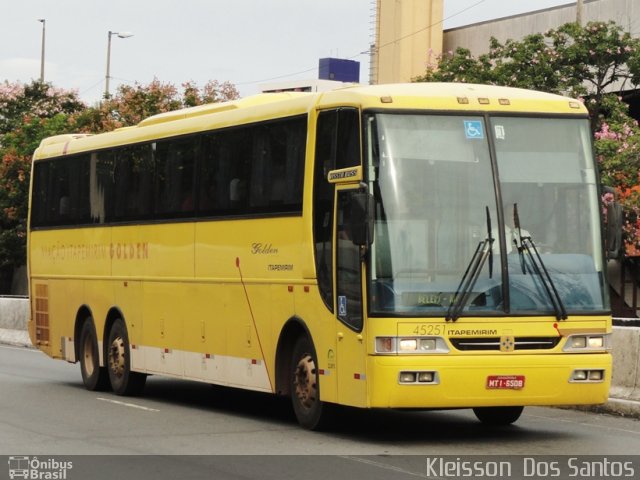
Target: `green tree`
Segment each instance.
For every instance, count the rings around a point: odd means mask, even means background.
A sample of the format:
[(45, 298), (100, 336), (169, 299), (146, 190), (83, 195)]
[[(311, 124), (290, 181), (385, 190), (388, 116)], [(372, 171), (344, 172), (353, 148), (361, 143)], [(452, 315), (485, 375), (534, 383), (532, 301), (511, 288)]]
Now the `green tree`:
[(586, 105), (592, 118), (592, 127), (595, 132), (616, 98), (606, 98), (612, 89), (620, 90), (625, 87), (630, 88), (640, 84), (640, 39), (633, 38), (613, 22), (591, 22), (583, 27), (575, 23), (569, 23), (543, 34), (529, 35), (518, 41), (508, 40), (503, 44), (494, 38), (490, 40), (489, 53), (473, 57), (468, 50), (461, 48), (439, 57), (436, 63), (429, 65), (425, 74), (414, 80), (423, 82), (452, 81), (483, 83), (532, 89), (587, 99)]

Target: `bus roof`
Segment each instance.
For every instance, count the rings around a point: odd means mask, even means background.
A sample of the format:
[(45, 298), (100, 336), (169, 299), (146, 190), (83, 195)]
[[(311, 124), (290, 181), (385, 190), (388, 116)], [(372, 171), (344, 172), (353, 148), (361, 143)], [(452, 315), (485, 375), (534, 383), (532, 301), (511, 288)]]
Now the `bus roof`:
[(288, 92), (260, 94), (229, 102), (208, 104), (160, 114), (147, 118), (135, 126), (122, 128), (111, 132), (96, 135), (76, 134), (60, 135), (44, 139), (34, 154), (34, 160), (49, 158), (57, 156), (109, 148), (113, 146), (131, 144), (289, 116), (307, 113), (313, 109), (330, 108), (340, 106), (356, 106), (363, 109), (420, 110), (547, 114), (587, 115), (587, 109), (578, 101), (557, 95), (515, 88), (471, 84), (449, 83), (410, 83), (366, 86), (351, 86), (327, 92), (315, 93)]

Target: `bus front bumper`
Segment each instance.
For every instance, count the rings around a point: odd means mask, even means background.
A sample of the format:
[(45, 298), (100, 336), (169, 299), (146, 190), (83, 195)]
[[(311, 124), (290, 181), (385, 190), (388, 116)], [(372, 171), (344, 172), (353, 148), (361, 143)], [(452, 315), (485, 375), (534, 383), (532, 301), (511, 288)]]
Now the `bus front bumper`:
[[(601, 404), (607, 401), (611, 378), (612, 356), (608, 353), (594, 354), (508, 355), (429, 356), (369, 356), (368, 361), (368, 371), (370, 402), (371, 408), (457, 408), (491, 406), (564, 405), (574, 405)], [(414, 373), (416, 381), (410, 382)]]

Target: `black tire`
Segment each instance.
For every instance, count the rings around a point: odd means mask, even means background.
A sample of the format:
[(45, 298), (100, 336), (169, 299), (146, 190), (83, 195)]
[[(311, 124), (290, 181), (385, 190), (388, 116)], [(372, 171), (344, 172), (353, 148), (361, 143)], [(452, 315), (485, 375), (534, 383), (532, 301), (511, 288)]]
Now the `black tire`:
[(86, 389), (92, 391), (101, 391), (108, 390), (110, 386), (108, 373), (106, 367), (100, 367), (99, 360), (99, 349), (95, 326), (92, 318), (88, 317), (84, 322), (81, 329), (78, 350), (81, 374)]
[(291, 398), (294, 412), (300, 425), (310, 430), (322, 430), (329, 426), (331, 414), (329, 405), (320, 400), (319, 380), (316, 355), (311, 343), (307, 337), (302, 337), (297, 340), (293, 350), (291, 366), (290, 381)]
[(126, 327), (125, 323), (122, 319), (118, 318), (111, 327), (106, 348), (106, 360), (110, 383), (113, 390), (117, 395), (127, 396), (139, 394), (143, 389), (146, 382), (146, 374), (131, 371), (130, 366), (130, 346)]
[(495, 426), (504, 426), (509, 425), (517, 421), (525, 408), (521, 406), (513, 406), (511, 407), (479, 407), (473, 409), (475, 415), (483, 424)]

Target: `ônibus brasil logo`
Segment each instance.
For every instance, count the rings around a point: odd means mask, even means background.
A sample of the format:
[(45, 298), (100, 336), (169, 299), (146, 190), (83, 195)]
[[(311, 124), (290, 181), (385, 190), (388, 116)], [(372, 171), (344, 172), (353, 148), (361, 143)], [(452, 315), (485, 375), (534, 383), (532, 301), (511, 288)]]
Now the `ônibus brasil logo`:
[(43, 459), (38, 459), (38, 457), (20, 456), (10, 456), (8, 461), (9, 475), (11, 480), (18, 478), (33, 480), (67, 480), (67, 471), (73, 468), (72, 462), (68, 461), (59, 461), (51, 458)]

